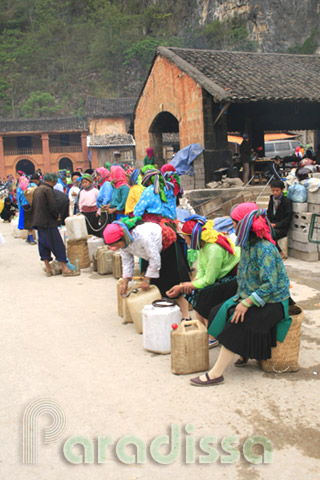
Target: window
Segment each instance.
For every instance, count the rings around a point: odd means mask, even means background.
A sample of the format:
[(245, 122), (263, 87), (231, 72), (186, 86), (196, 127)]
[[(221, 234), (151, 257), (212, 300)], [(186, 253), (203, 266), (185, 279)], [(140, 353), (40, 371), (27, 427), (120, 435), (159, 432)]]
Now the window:
[(277, 151), (283, 151), (290, 150), (290, 146), (289, 142), (280, 142), (276, 144), (276, 147)]
[(60, 146), (70, 146), (70, 138), (69, 134), (61, 134), (59, 135), (60, 141)]
[(291, 142), (291, 147), (292, 149), (296, 149), (299, 145), (299, 142), (298, 141), (295, 141)]
[(17, 139), (17, 145), (19, 149), (27, 149), (32, 147), (32, 145), (31, 136), (18, 136)]
[(270, 144), (266, 143), (265, 146), (265, 152), (274, 152), (274, 144)]

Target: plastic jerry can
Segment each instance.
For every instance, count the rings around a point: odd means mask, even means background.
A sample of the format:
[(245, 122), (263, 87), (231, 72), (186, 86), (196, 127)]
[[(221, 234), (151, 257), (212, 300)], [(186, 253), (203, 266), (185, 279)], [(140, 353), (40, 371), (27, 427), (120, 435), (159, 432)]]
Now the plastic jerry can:
[(121, 286), (123, 282), (123, 278), (120, 278), (117, 283), (117, 296), (118, 310), (118, 314), (119, 316), (124, 318), (124, 323), (133, 323), (133, 321), (131, 315), (127, 306), (127, 300), (126, 302), (127, 297), (133, 289), (138, 288), (139, 288), (142, 281), (143, 281), (143, 277), (139, 276), (131, 278), (133, 280), (129, 282), (128, 287), (127, 296), (121, 296), (120, 291)]
[(104, 247), (99, 247), (96, 252), (95, 257), (97, 261), (97, 272), (101, 275), (111, 274), (112, 273), (113, 253), (107, 246), (102, 246)]
[(113, 256), (112, 261), (112, 271), (114, 278), (118, 279), (122, 277), (122, 262), (121, 255), (119, 251), (116, 251)]
[(93, 258), (99, 247), (101, 247), (105, 246), (104, 240), (102, 238), (90, 235), (87, 241), (89, 252), (89, 256), (91, 263), (93, 260)]
[(142, 322), (142, 311), (145, 305), (152, 304), (153, 301), (161, 299), (161, 294), (159, 290), (155, 285), (151, 285), (149, 289), (147, 290), (138, 289), (138, 288), (131, 291), (126, 299), (127, 306), (128, 308), (134, 324), (138, 333), (142, 334), (143, 329)]
[(171, 369), (174, 374), (188, 374), (208, 370), (209, 366), (209, 354), (208, 335), (206, 327), (199, 320), (193, 320), (189, 321), (182, 321), (180, 325), (174, 330), (171, 331)]
[(75, 215), (71, 217), (67, 217), (65, 220), (65, 225), (67, 229), (68, 240), (74, 241), (77, 240), (86, 240), (88, 237), (88, 233), (86, 225), (86, 220), (84, 215), (80, 214), (79, 215)]
[(172, 299), (161, 298), (163, 299), (153, 301), (151, 305), (146, 305), (143, 309), (142, 313), (143, 321), (143, 345), (145, 349), (156, 353), (167, 354), (171, 352), (171, 339), (172, 321), (179, 325), (181, 321), (181, 313), (180, 309)]

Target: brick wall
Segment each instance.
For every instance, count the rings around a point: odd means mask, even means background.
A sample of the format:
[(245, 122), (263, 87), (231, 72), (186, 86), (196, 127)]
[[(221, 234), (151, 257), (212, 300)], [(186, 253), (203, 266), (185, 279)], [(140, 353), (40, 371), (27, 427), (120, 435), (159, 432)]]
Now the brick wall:
[(192, 143), (197, 143), (204, 144), (203, 108), (202, 95), (202, 88), (191, 78), (183, 72), (174, 64), (159, 55), (156, 59), (138, 103), (134, 126), (135, 135), (137, 164), (140, 164), (145, 155), (145, 150), (150, 144), (150, 135), (149, 131), (155, 118), (162, 112), (169, 112), (177, 118), (179, 125), (180, 149)]

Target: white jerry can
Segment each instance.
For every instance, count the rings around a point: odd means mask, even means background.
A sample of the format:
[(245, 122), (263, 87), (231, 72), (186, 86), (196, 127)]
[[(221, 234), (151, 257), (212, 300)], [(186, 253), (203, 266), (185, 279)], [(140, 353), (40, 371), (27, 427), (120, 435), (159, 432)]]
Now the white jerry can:
[(143, 321), (143, 345), (145, 349), (156, 353), (167, 354), (171, 352), (171, 336), (172, 324), (176, 323), (178, 326), (181, 322), (181, 313), (180, 309), (173, 300), (164, 298), (159, 300), (153, 301), (151, 305), (146, 305), (143, 309), (142, 313)]
[(93, 258), (97, 251), (99, 247), (103, 247), (105, 244), (103, 239), (102, 238), (90, 235), (87, 241), (89, 253), (90, 262), (94, 261), (93, 260)]
[(81, 214), (77, 215), (75, 215), (71, 217), (67, 217), (65, 220), (65, 225), (67, 229), (68, 240), (74, 241), (79, 240), (86, 240), (88, 237), (88, 233), (87, 229), (85, 216)]

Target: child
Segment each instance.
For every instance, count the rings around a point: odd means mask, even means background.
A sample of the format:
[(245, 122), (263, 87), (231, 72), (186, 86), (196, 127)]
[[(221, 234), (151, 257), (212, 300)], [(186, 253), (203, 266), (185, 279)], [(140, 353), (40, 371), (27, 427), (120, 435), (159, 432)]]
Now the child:
[(69, 215), (72, 216), (76, 213), (75, 209), (76, 201), (80, 191), (81, 178), (81, 174), (78, 172), (73, 172), (72, 175), (72, 185), (69, 191), (68, 198), (69, 196)]
[(9, 196), (5, 198), (4, 207), (1, 213), (1, 218), (3, 219), (4, 223), (10, 223), (12, 219), (15, 214), (17, 207), (11, 200)]

